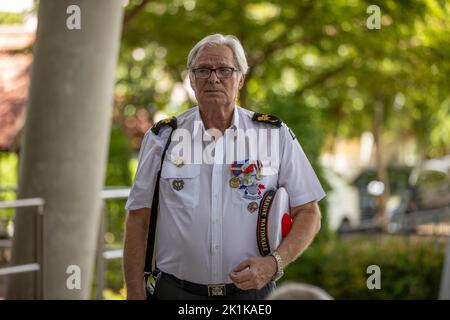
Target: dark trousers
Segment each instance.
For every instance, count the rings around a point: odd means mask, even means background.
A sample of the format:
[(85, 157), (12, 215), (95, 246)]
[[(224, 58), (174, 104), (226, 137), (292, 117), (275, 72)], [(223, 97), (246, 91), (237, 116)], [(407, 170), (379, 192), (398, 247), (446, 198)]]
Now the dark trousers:
[(250, 290), (241, 290), (226, 296), (212, 297), (197, 295), (187, 291), (176, 281), (170, 276), (164, 273), (161, 273), (158, 278), (156, 283), (154, 295), (156, 300), (264, 300), (271, 292), (275, 287), (275, 282), (269, 282), (266, 286), (259, 290), (254, 289)]

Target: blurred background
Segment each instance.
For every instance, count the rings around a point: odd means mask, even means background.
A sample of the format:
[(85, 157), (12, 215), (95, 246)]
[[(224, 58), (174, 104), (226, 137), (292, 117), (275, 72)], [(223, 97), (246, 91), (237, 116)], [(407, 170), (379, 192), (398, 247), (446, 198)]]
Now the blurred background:
[[(239, 105), (252, 110), (277, 115), (294, 131), (327, 191), (327, 196), (320, 204), (323, 215), (322, 229), (317, 239), (299, 260), (289, 266), (284, 279), (312, 284), (322, 288), (338, 299), (425, 299), (450, 298), (450, 262), (445, 263), (450, 226), (450, 30), (450, 2), (443, 0), (392, 1), (335, 0), (331, 1), (181, 0), (125, 0), (105, 11), (86, 1), (64, 1), (57, 7), (52, 0), (8, 0), (0, 2), (0, 298), (64, 298), (123, 299), (125, 294), (121, 262), (126, 199), (137, 165), (137, 155), (144, 134), (157, 120), (180, 113), (197, 104), (187, 78), (186, 57), (191, 47), (204, 36), (214, 33), (235, 34), (246, 49), (250, 70), (239, 98)], [(90, 137), (75, 134), (82, 124), (65, 131), (66, 122), (54, 115), (71, 104), (64, 104), (65, 96), (74, 97), (85, 118), (79, 120), (90, 128), (103, 128), (105, 154), (98, 157), (104, 165), (97, 179), (101, 184), (90, 209), (77, 209), (76, 204), (82, 202), (83, 179), (90, 180), (69, 164), (72, 159), (84, 159), (90, 141), (98, 136), (94, 131)], [(69, 230), (68, 238), (85, 246), (73, 254), (82, 256), (87, 266), (80, 295), (70, 296), (52, 282), (53, 273), (44, 270), (78, 263), (56, 258), (70, 249), (57, 245), (62, 234), (60, 230)], [(102, 32), (117, 51), (110, 64), (94, 61), (97, 68), (82, 75), (83, 86), (69, 83), (80, 83), (77, 72), (90, 57), (85, 54), (101, 37)], [(70, 15), (64, 8), (77, 3), (81, 9), (81, 30), (50, 28), (53, 21), (65, 21)], [(48, 175), (52, 154), (59, 151), (66, 153), (68, 163), (57, 177), (69, 177), (55, 188), (55, 176)], [(379, 265), (381, 272), (381, 290), (368, 290), (366, 281), (369, 265)], [(112, 103), (104, 104), (104, 114), (96, 113), (94, 100), (82, 100), (89, 90), (102, 93)], [(74, 133), (72, 149), (57, 143), (48, 151), (49, 141), (60, 139)], [(24, 283), (20, 278), (32, 276), (35, 284), (30, 295), (22, 295)], [(57, 205), (60, 198), (75, 205), (64, 217)], [(88, 229), (76, 221), (77, 210), (86, 218), (93, 217)], [(368, 9), (372, 4), (379, 8), (379, 28), (369, 28), (377, 12)], [(29, 213), (36, 218), (15, 223), (16, 217)], [(54, 104), (51, 92), (57, 92), (57, 109), (44, 109)], [(97, 26), (95, 16), (103, 25), (116, 23), (116, 29)], [(66, 41), (69, 46), (60, 55), (57, 46)], [(77, 108), (65, 120), (76, 119)], [(43, 24), (41, 36), (35, 34), (38, 25)], [(87, 45), (74, 49), (77, 40)], [(65, 67), (65, 59), (71, 59), (72, 66)], [(68, 276), (65, 267), (61, 274), (58, 279)], [(100, 91), (102, 83), (112, 90)], [(8, 291), (8, 283), (16, 289)]]

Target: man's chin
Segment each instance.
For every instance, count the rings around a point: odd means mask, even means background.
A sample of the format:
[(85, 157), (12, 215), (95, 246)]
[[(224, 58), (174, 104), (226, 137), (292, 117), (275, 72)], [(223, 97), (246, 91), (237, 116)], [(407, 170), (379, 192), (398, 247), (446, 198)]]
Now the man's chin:
[(228, 103), (222, 99), (206, 98), (207, 99), (203, 99), (201, 102), (202, 105), (214, 107), (222, 107), (228, 105)]

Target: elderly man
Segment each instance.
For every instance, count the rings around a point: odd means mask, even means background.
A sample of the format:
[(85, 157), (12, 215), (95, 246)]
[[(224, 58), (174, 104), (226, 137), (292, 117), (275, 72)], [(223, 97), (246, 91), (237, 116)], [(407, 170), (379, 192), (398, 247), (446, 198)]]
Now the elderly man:
[[(239, 90), (243, 85), (248, 67), (244, 51), (238, 39), (233, 36), (216, 34), (208, 36), (195, 45), (189, 54), (187, 63), (191, 85), (199, 104), (173, 119), (160, 122), (147, 132), (142, 143), (136, 176), (126, 207), (129, 212), (127, 217), (124, 254), (124, 271), (128, 299), (145, 299), (143, 275), (148, 227), (158, 171), (161, 167), (159, 186), (159, 207), (156, 237), (156, 253), (155, 258), (159, 272), (156, 283), (155, 294), (156, 299), (264, 299), (273, 289), (276, 281), (283, 273), (283, 268), (296, 259), (309, 245), (320, 228), (320, 213), (317, 203), (325, 194), (298, 141), (286, 125), (274, 116), (258, 114), (235, 105)], [(289, 196), (290, 215), (293, 219), (290, 231), (278, 246), (263, 254), (256, 234), (259, 213), (271, 206), (261, 205), (266, 193), (283, 187)], [(225, 139), (226, 132), (252, 131), (275, 131), (268, 139), (257, 142), (258, 147), (274, 146), (271, 156), (277, 158), (269, 164), (261, 159), (247, 158), (248, 153), (239, 159), (227, 146), (238, 139)], [(176, 131), (190, 134), (195, 145), (205, 147), (209, 152), (200, 153), (201, 161), (192, 160), (188, 154), (189, 148), (185, 148), (182, 156), (176, 156)], [(161, 163), (162, 155), (168, 141), (167, 155)], [(233, 161), (216, 161), (231, 156)], [(183, 134), (184, 146), (190, 140)], [(218, 145), (226, 146), (219, 150)]]

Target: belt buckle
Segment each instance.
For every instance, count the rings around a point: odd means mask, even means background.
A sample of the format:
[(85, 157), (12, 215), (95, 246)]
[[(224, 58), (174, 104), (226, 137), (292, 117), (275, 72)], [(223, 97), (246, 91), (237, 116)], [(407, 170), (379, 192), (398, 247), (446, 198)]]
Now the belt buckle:
[(208, 296), (225, 296), (226, 294), (226, 287), (223, 283), (222, 285), (208, 285)]

